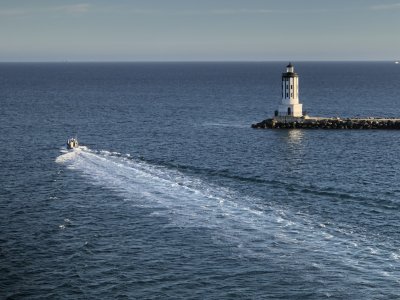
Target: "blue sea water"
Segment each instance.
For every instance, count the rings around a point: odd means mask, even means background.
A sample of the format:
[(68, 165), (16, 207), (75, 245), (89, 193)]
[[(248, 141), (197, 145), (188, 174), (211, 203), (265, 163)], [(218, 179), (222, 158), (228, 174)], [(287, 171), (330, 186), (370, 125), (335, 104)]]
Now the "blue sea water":
[[(287, 63), (62, 63), (0, 64), (0, 299), (400, 299), (400, 131), (357, 130), (254, 130), (249, 125), (271, 116), (280, 102), (280, 77)], [(309, 115), (328, 116), (371, 116), (400, 117), (400, 67), (390, 62), (299, 62), (294, 65), (300, 77), (300, 99)], [(64, 144), (67, 138), (76, 134), (82, 145), (78, 150), (66, 151)]]

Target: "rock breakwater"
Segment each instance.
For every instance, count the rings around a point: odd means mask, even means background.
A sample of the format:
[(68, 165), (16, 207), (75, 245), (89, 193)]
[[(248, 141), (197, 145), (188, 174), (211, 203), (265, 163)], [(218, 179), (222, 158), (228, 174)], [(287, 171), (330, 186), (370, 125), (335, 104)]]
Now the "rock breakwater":
[(363, 119), (361, 118), (294, 118), (271, 118), (255, 124), (251, 125), (252, 128), (263, 129), (393, 129), (400, 130), (400, 119), (374, 118)]

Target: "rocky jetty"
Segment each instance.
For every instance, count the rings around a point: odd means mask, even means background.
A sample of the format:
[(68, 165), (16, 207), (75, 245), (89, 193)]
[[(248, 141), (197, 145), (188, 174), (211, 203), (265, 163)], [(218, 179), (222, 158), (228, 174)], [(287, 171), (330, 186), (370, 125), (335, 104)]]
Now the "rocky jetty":
[(400, 130), (400, 119), (376, 118), (370, 118), (366, 119), (360, 118), (312, 118), (287, 118), (277, 117), (275, 118), (267, 119), (259, 123), (252, 124), (251, 128), (274, 129), (395, 129)]

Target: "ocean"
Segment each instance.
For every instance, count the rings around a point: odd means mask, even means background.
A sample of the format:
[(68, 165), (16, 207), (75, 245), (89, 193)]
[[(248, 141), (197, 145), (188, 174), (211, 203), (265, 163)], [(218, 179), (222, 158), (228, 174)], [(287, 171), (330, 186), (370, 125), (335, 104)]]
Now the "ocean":
[[(211, 63), (0, 63), (0, 299), (400, 299), (400, 130), (255, 130), (250, 125), (273, 115), (281, 100), (281, 75), (287, 62)], [(300, 100), (309, 115), (341, 117), (400, 117), (400, 67), (392, 62), (294, 62), (300, 85)], [(66, 150), (65, 141), (74, 136), (78, 137), (82, 147), (72, 151)]]

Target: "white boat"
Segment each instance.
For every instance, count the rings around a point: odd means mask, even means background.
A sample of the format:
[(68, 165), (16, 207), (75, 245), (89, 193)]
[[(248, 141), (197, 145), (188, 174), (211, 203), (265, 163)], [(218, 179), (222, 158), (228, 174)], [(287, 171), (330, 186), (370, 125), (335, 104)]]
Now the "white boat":
[(69, 138), (67, 141), (67, 149), (72, 149), (77, 148), (79, 147), (79, 143), (77, 139), (78, 138)]
[(395, 64), (399, 64), (400, 62), (399, 61), (395, 61)]

